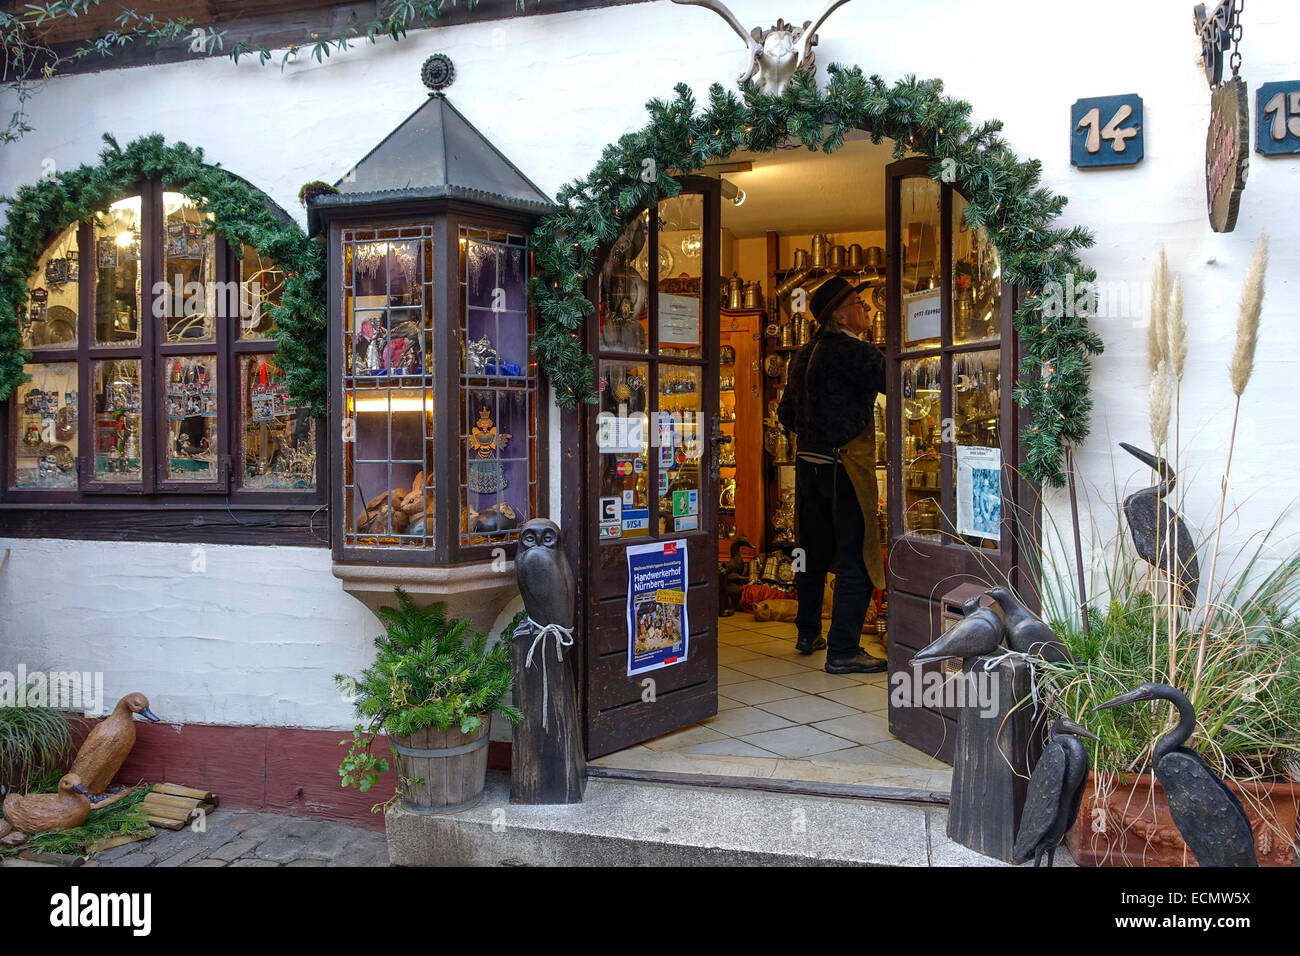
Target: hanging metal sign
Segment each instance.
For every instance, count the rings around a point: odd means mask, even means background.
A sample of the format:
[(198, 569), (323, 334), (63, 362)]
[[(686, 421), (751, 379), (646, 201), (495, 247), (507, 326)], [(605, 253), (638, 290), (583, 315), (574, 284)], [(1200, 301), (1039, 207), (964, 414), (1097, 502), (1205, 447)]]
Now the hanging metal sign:
[[(1212, 229), (1217, 232), (1231, 232), (1235, 227), (1241, 196), (1248, 175), (1250, 128), (1249, 102), (1246, 82), (1239, 76), (1241, 57), (1237, 47), (1242, 35), (1240, 18), (1244, 0), (1224, 0), (1208, 15), (1204, 3), (1194, 7), (1195, 23), (1201, 43), (1206, 76), (1212, 88), (1210, 124), (1207, 134), (1205, 162), (1207, 209)], [(1231, 47), (1232, 52), (1228, 60), (1232, 73), (1231, 79), (1223, 83), (1223, 55)]]

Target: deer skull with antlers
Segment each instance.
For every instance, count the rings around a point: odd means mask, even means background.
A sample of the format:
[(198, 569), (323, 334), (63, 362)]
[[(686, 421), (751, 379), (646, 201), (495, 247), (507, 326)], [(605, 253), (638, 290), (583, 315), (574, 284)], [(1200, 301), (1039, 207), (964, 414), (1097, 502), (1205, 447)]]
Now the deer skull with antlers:
[(746, 42), (749, 50), (749, 59), (746, 71), (739, 78), (739, 84), (754, 78), (764, 93), (780, 95), (796, 72), (803, 70), (811, 72), (815, 69), (815, 56), (811, 48), (817, 44), (817, 30), (833, 11), (849, 0), (831, 0), (815, 21), (805, 21), (802, 27), (796, 27), (779, 19), (774, 27), (766, 31), (756, 27), (747, 33), (732, 12), (719, 0), (672, 0), (676, 3), (702, 6), (714, 11)]

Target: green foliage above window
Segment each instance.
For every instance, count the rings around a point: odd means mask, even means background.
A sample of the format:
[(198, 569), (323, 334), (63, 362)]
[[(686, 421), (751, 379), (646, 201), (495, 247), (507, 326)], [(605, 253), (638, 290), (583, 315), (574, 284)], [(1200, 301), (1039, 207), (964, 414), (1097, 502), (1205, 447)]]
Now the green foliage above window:
[(325, 249), (310, 241), (295, 222), (279, 218), (266, 195), (237, 177), (204, 162), (202, 150), (181, 143), (167, 144), (161, 134), (152, 134), (121, 147), (109, 134), (98, 164), (79, 166), (20, 188), (8, 201), (8, 217), (0, 238), (0, 400), (5, 400), (26, 377), (21, 370), (31, 354), (23, 348), (18, 318), (28, 307), (28, 282), (47, 243), (71, 223), (92, 220), (115, 201), (135, 191), (140, 180), (157, 180), (190, 198), (200, 211), (212, 213), (214, 230), (223, 235), (237, 254), (245, 243), (279, 264), (286, 274), (281, 303), (268, 306), (276, 326), (274, 333), (280, 347), (277, 361), (285, 373), (287, 386), (294, 401), (323, 416), (326, 408), (325, 305)]
[(1041, 185), (1041, 163), (1019, 160), (1000, 136), (1001, 122), (972, 123), (970, 104), (943, 95), (941, 81), (906, 77), (891, 85), (856, 68), (831, 66), (829, 86), (821, 92), (810, 74), (799, 73), (780, 97), (764, 94), (748, 83), (740, 96), (713, 85), (707, 106), (699, 112), (689, 87), (678, 84), (675, 99), (649, 102), (650, 124), (610, 144), (590, 174), (563, 187), (557, 195), (560, 208), (542, 219), (531, 238), (538, 265), (529, 290), (539, 321), (533, 350), (564, 408), (595, 400), (592, 355), (585, 354), (579, 334), (583, 318), (593, 311), (585, 289), (600, 254), (642, 208), (681, 191), (675, 176), (689, 173), (739, 150), (768, 153), (790, 139), (829, 153), (839, 148), (850, 130), (867, 129), (875, 142), (893, 139), (896, 159), (917, 152), (937, 160), (930, 175), (953, 184), (967, 199), (966, 223), (987, 230), (1000, 255), (1004, 278), (1028, 291), (1015, 314), (1022, 358), (1014, 397), (1031, 414), (1021, 440), (1027, 477), (1055, 485), (1064, 483), (1063, 447), (1082, 442), (1088, 435), (1092, 403), (1088, 393), (1091, 357), (1102, 352), (1102, 343), (1082, 314), (1045, 318), (1040, 295), (1073, 274), (1076, 288), (1096, 278), (1077, 255), (1094, 241), (1086, 229), (1053, 226), (1067, 201)]

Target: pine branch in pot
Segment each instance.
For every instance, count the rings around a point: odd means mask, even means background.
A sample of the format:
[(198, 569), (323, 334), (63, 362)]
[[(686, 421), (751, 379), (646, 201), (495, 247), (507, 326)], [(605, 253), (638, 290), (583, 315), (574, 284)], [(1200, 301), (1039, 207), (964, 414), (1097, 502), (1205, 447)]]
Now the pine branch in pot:
[(390, 800), (373, 808), (385, 810), (400, 798), (404, 807), (419, 812), (446, 813), (464, 809), (480, 801), (485, 783), (488, 737), (492, 713), (499, 713), (513, 724), (523, 717), (517, 709), (503, 702), (511, 687), (512, 673), (509, 641), (515, 621), (505, 629), (500, 641), (489, 649), (486, 635), (473, 630), (467, 621), (448, 617), (443, 603), (421, 608), (401, 588), (395, 588), (398, 606), (378, 609), (387, 631), (375, 640), (376, 660), (357, 677), (335, 675), (336, 685), (351, 699), (362, 722), (356, 729), (347, 756), (339, 767), (343, 785), (368, 791), (388, 768), (387, 760), (372, 753), (378, 733), (388, 734), (396, 765), (399, 789)]

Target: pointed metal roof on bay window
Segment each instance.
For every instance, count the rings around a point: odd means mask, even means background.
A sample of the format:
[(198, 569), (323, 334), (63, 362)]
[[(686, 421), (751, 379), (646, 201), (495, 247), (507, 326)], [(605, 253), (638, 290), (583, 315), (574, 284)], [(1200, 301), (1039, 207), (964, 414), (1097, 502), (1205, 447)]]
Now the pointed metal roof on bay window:
[(486, 206), (539, 214), (555, 205), (538, 186), (527, 177), (470, 123), (449, 101), (441, 90), (450, 83), (451, 63), (439, 54), (426, 62), (423, 74), (426, 84), (434, 88), (428, 99), (335, 184), (338, 194), (315, 195), (309, 203), (309, 232), (317, 233), (321, 214), (414, 199), (462, 199)]

